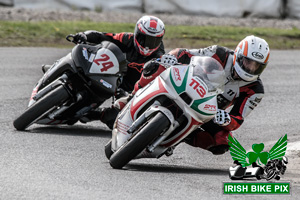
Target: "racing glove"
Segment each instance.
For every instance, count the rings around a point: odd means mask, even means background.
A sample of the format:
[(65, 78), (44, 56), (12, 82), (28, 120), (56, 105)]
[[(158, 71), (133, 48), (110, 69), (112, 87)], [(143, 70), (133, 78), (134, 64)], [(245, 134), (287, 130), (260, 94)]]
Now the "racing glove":
[(80, 33), (76, 33), (76, 35), (74, 37), (73, 42), (80, 44), (81, 43), (86, 43), (87, 39), (87, 36), (82, 32), (78, 32)]
[(164, 54), (161, 58), (161, 62), (165, 63), (166, 64), (174, 65), (174, 64), (178, 63), (178, 62), (177, 58), (173, 55), (168, 54)]
[(224, 110), (218, 109), (216, 115), (215, 113), (214, 123), (218, 124), (220, 126), (226, 126), (230, 124), (231, 120), (230, 115)]

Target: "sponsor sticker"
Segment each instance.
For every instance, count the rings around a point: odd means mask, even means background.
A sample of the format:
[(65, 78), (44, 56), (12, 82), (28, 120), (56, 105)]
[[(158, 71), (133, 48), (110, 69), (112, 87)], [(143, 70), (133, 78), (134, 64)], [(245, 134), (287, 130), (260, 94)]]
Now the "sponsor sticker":
[(208, 111), (212, 111), (212, 112), (217, 110), (216, 105), (214, 105), (206, 104), (203, 109)]
[(174, 68), (173, 73), (174, 71), (174, 76), (176, 81), (179, 81), (177, 80), (181, 81), (181, 77), (179, 71), (179, 69), (178, 68)]
[(93, 62), (95, 55), (96, 54), (91, 54), (89, 58), (88, 55), (88, 53), (86, 48), (83, 47), (82, 53), (84, 58), (87, 60), (89, 61), (87, 62)]
[(259, 59), (263, 59), (264, 58), (263, 54), (262, 54), (258, 52), (252, 52), (252, 56), (255, 58)]
[(83, 57), (87, 60), (89, 59), (88, 56), (87, 49), (85, 48), (83, 48), (82, 53), (83, 53)]
[(112, 88), (112, 85), (104, 80), (102, 78), (100, 81), (104, 86), (108, 88)]

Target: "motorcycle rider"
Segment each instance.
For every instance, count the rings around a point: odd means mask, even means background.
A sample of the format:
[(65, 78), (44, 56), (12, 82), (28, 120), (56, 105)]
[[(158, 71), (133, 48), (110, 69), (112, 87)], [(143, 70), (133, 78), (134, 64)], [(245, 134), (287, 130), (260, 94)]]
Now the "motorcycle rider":
[[(116, 97), (117, 98), (127, 95), (133, 90), (135, 84), (139, 79), (144, 68), (144, 64), (148, 61), (154, 58), (159, 58), (165, 54), (163, 42), (162, 40), (165, 33), (165, 25), (160, 19), (154, 16), (142, 16), (137, 22), (135, 28), (134, 33), (108, 33), (91, 30), (83, 32), (77, 33), (74, 38), (75, 43), (80, 43), (86, 42), (99, 44), (103, 41), (109, 41), (115, 43), (126, 55), (128, 62), (127, 74), (123, 78), (123, 80), (117, 92)], [(81, 122), (86, 122), (94, 120), (100, 120), (109, 127), (112, 127), (114, 121), (119, 111), (112, 107), (102, 108), (98, 110), (89, 112), (86, 116), (81, 119)]]
[[(191, 146), (203, 148), (211, 152), (216, 155), (225, 153), (229, 149), (228, 140), (228, 136), (233, 131), (240, 127), (244, 120), (259, 103), (264, 95), (264, 90), (260, 75), (267, 66), (270, 52), (268, 44), (264, 39), (252, 35), (246, 37), (239, 43), (234, 51), (224, 47), (215, 45), (201, 49), (188, 49), (178, 48), (169, 52), (172, 64), (177, 62), (184, 64), (189, 64), (192, 56), (208, 56), (217, 60), (224, 68), (227, 80), (224, 89), (224, 93), (217, 96), (218, 104), (218, 110), (214, 118), (210, 121), (194, 131), (186, 138), (185, 142)], [(133, 93), (144, 86), (165, 70), (165, 66), (161, 65), (156, 61), (150, 61), (144, 65), (147, 70), (144, 70), (140, 79), (136, 84)], [(115, 106), (121, 110), (127, 102), (129, 98), (124, 97), (115, 102)]]
[(264, 174), (260, 177), (264, 178), (269, 181), (269, 180), (273, 179), (280, 180), (282, 174), (283, 175), (284, 175), (287, 168), (288, 160), (289, 159), (285, 156), (283, 156), (281, 160), (277, 159), (267, 161), (269, 162), (265, 165), (264, 170)]

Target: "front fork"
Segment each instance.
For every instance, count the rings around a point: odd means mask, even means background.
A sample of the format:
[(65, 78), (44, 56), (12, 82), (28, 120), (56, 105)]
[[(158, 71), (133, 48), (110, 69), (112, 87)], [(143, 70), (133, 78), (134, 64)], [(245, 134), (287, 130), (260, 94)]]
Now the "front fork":
[[(113, 131), (112, 144), (112, 149), (116, 150), (132, 137), (133, 137), (133, 133), (139, 129), (144, 123), (146, 123), (150, 116), (152, 116), (159, 112), (163, 113), (169, 120), (171, 125), (170, 125), (168, 129), (149, 146), (147, 150), (152, 153), (156, 147), (174, 131), (180, 124), (175, 119), (171, 111), (165, 107), (161, 106), (159, 101), (155, 101), (143, 114), (136, 119), (128, 129), (127, 132), (127, 139), (124, 139), (124, 135), (121, 133), (116, 132), (116, 130)], [(117, 134), (121, 134), (123, 135), (122, 140), (124, 141), (117, 141)]]
[[(48, 93), (55, 88), (60, 85), (65, 85), (66, 81), (67, 83), (68, 76), (65, 74), (62, 75), (62, 76), (58, 78), (54, 81), (42, 89), (38, 92), (37, 92), (42, 83), (43, 78), (39, 80), (39, 81), (33, 90), (28, 106), (29, 107), (38, 100), (42, 97), (46, 95)], [(69, 89), (66, 90), (69, 91)]]

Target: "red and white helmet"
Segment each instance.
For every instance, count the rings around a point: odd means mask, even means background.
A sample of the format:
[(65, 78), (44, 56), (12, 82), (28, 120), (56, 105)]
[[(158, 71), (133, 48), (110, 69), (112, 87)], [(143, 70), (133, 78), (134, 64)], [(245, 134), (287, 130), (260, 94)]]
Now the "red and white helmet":
[(152, 16), (144, 16), (137, 21), (134, 33), (134, 44), (137, 49), (141, 55), (145, 56), (149, 56), (150, 55), (159, 48), (160, 45), (165, 32), (165, 28), (164, 24), (159, 18)]
[(240, 78), (244, 80), (245, 81), (252, 81), (256, 80), (266, 67), (268, 63), (270, 52), (268, 44), (264, 39), (251, 35), (252, 36), (248, 36), (240, 42), (236, 48), (234, 53), (233, 64), (234, 69)]

